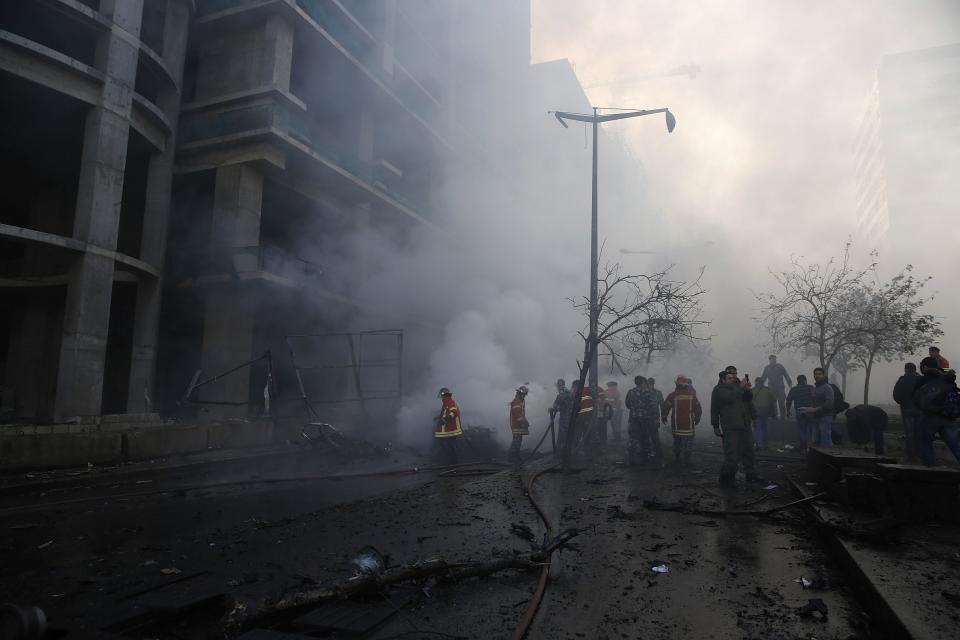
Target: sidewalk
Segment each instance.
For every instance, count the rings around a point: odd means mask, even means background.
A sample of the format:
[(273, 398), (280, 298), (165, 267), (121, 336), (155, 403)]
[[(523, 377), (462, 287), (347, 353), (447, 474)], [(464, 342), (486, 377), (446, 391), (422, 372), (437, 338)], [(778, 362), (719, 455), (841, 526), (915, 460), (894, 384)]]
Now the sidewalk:
[(98, 465), (37, 471), (10, 471), (0, 475), (0, 495), (20, 493), (26, 491), (51, 489), (83, 482), (111, 482), (136, 476), (205, 465), (239, 462), (248, 462), (254, 459), (299, 454), (300, 448), (285, 444), (257, 447), (214, 449), (153, 459)]

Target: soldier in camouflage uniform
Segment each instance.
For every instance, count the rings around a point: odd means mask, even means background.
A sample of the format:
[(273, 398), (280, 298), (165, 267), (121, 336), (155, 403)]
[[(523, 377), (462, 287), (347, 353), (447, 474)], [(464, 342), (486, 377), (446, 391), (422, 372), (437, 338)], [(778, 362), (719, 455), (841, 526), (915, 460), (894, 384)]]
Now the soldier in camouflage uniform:
[(637, 376), (634, 380), (636, 386), (627, 393), (625, 404), (629, 412), (629, 432), (628, 465), (633, 466), (645, 464), (648, 460), (652, 451), (655, 462), (659, 464), (662, 460), (662, 452), (658, 432), (661, 416), (661, 408), (657, 401), (656, 391), (650, 388), (645, 377)]

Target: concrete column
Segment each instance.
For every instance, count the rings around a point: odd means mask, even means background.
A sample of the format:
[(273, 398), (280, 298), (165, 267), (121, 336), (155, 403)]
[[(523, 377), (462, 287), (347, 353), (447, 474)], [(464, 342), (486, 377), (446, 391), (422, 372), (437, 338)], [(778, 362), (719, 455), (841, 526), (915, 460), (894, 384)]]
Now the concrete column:
[[(100, 104), (92, 109), (86, 119), (73, 234), (75, 238), (109, 249), (116, 249), (129, 128), (129, 121), (139, 52), (137, 46), (116, 32), (124, 32), (139, 39), (143, 0), (101, 0), (101, 12), (112, 20), (114, 29), (102, 36), (96, 51), (97, 67), (106, 74)], [(88, 253), (76, 257), (70, 268), (64, 318), (54, 417), (59, 420), (74, 416), (92, 416), (100, 413), (114, 269), (112, 259)]]
[(273, 14), (268, 20), (265, 28), (264, 73), (265, 84), (276, 86), (286, 91), (290, 91), (290, 85), (293, 53), (294, 35), (293, 26), (284, 18)]
[[(148, 412), (154, 410), (158, 327), (163, 285), (161, 280), (144, 276), (138, 282), (127, 406), (128, 412)], [(176, 144), (175, 134), (170, 136), (164, 152), (153, 156), (150, 160), (148, 171), (141, 250), (141, 259), (162, 271), (164, 265)], [(163, 49), (160, 53), (172, 71), (178, 86), (182, 81), (191, 9), (184, 0), (168, 0), (166, 10)], [(180, 93), (176, 91), (166, 91), (158, 97), (158, 105), (165, 114), (176, 133), (179, 116)]]
[(247, 164), (221, 166), (217, 169), (211, 237), (217, 245), (224, 248), (242, 247), (259, 245), (261, 212), (263, 189), (263, 176)]
[(392, 77), (394, 73), (396, 32), (397, 6), (396, 0), (386, 0), (384, 3), (384, 14), (382, 24), (382, 29), (378, 36), (380, 51), (380, 63), (388, 76)]
[[(212, 236), (216, 245), (209, 250), (221, 252), (235, 260), (248, 258), (233, 252), (233, 248), (259, 245), (263, 182), (263, 175), (247, 165), (233, 165), (217, 168), (212, 227)], [(208, 292), (204, 306), (204, 328), (201, 366), (204, 377), (221, 373), (251, 359), (255, 327), (252, 308), (243, 304), (242, 291), (227, 285)], [(250, 384), (250, 369), (242, 369), (199, 393), (202, 399), (239, 401), (247, 398)], [(217, 417), (236, 417), (246, 415), (247, 407), (209, 406), (209, 415)]]

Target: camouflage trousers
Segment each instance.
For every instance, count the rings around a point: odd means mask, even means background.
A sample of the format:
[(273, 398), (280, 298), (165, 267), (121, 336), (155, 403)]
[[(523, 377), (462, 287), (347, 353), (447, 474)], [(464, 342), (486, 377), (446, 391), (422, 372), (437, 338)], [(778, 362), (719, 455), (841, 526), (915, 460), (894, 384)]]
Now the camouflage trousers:
[(632, 466), (646, 463), (651, 456), (658, 461), (662, 459), (662, 451), (659, 436), (659, 424), (654, 420), (648, 420), (630, 419), (628, 431), (629, 436), (628, 457), (628, 463)]

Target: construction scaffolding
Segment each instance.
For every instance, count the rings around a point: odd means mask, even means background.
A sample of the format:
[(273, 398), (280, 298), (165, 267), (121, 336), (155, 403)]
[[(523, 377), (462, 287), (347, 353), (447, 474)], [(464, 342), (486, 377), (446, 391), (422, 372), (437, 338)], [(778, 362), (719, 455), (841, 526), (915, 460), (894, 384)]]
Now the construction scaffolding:
[[(196, 370), (184, 393), (178, 402), (178, 406), (195, 405), (245, 406), (258, 405), (260, 417), (268, 418), (275, 417), (270, 401), (277, 396), (273, 367), (272, 352), (268, 349), (260, 356), (223, 372), (201, 381), (199, 379), (202, 372), (200, 369)], [(246, 368), (252, 368), (261, 363), (265, 366), (266, 382), (261, 397), (254, 400), (249, 399), (236, 401), (223, 399), (217, 400), (198, 400), (194, 395), (198, 389), (223, 379)]]
[(390, 329), (347, 333), (290, 334), (285, 337), (291, 364), (297, 380), (300, 395), (312, 419), (322, 419), (315, 405), (326, 404), (358, 403), (365, 414), (371, 401), (400, 400), (403, 389), (402, 365), (403, 343), (403, 330)]

